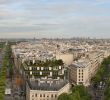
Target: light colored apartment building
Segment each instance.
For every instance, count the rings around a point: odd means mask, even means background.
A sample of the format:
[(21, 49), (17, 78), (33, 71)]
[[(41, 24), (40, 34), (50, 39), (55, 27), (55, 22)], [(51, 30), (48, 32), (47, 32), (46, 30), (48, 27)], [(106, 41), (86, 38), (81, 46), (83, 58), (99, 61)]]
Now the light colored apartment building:
[[(64, 92), (68, 93), (70, 89), (70, 85), (68, 81), (67, 68), (69, 64), (70, 78), (70, 82), (74, 84), (75, 85), (84, 84), (82, 85), (88, 86), (90, 83), (91, 78), (95, 75), (104, 57), (107, 57), (110, 53), (110, 49), (107, 45), (105, 49), (105, 45), (104, 43), (101, 47), (97, 44), (92, 43), (92, 45), (88, 43), (80, 41), (63, 41), (52, 41), (54, 40), (49, 41), (45, 40), (47, 41), (40, 41), (35, 43), (30, 42), (26, 42), (20, 43), (14, 46), (12, 46), (12, 50), (14, 59), (15, 65), (16, 66), (23, 77), (26, 84), (23, 86), (26, 86), (26, 100), (57, 100), (58, 96)], [(57, 63), (52, 61), (59, 60), (60, 60), (61, 58), (64, 63), (65, 64)], [(106, 52), (104, 51), (109, 50)], [(48, 61), (47, 63), (45, 62)]]
[[(64, 86), (63, 84), (61, 85), (59, 84), (55, 86), (56, 85), (48, 87), (44, 86), (44, 87), (42, 85), (42, 87), (41, 90), (39, 86), (39, 90), (36, 84), (35, 86), (33, 82), (29, 83), (31, 84), (27, 83), (26, 88), (26, 100), (57, 100), (58, 96), (63, 93), (69, 93), (70, 88), (70, 84), (68, 83), (67, 82)], [(42, 89), (43, 88), (46, 88), (44, 89), (46, 90)]]
[(56, 59), (61, 59), (65, 64), (69, 65), (73, 62), (74, 56), (73, 58), (73, 54), (67, 53), (59, 53), (57, 54), (56, 55)]
[(86, 86), (88, 86), (90, 83), (91, 78), (95, 75), (98, 70), (98, 68), (99, 68), (102, 61), (104, 57), (103, 53), (101, 52), (96, 52), (98, 53), (94, 52), (96, 53), (92, 53), (88, 55), (87, 54), (85, 58), (79, 60), (72, 63), (69, 68), (70, 72), (70, 82), (74, 84), (75, 86), (75, 84), (78, 85), (82, 84)]
[(57, 100), (58, 96), (63, 93), (68, 93), (70, 89), (69, 79), (68, 81), (67, 77), (69, 76), (66, 75), (67, 69), (63, 63), (62, 60), (48, 60), (44, 62), (45, 61), (33, 60), (32, 61), (28, 60), (30, 61), (25, 61), (23, 64), (22, 75), (24, 75), (26, 80), (26, 100)]
[(89, 84), (89, 78), (91, 63), (88, 61), (90, 60), (80, 60), (76, 62), (75, 62), (71, 65), (70, 66), (70, 82), (74, 84), (75, 85), (79, 85), (84, 84), (82, 85), (88, 86)]

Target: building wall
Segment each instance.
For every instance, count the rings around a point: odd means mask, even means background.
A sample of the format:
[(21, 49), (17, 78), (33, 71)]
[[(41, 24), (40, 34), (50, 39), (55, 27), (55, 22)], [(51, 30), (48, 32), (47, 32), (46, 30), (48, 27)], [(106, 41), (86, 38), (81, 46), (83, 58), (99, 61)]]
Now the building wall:
[(73, 54), (56, 54), (56, 59), (59, 60), (57, 59), (62, 59), (63, 62), (68, 65), (72, 64), (73, 60)]
[(90, 71), (90, 77), (92, 78), (97, 72), (100, 66), (100, 65), (104, 58), (104, 54), (102, 53), (98, 53), (96, 56), (90, 59), (91, 64)]
[(88, 68), (90, 67), (87, 67), (83, 68), (77, 68), (77, 83), (76, 81), (77, 85), (81, 85), (82, 84), (86, 86), (90, 85), (89, 84), (89, 72)]
[(27, 91), (26, 94), (26, 100), (57, 100), (58, 96), (63, 93), (68, 93), (70, 89), (70, 84), (69, 83), (66, 85), (58, 91), (50, 91), (36, 90), (31, 90), (28, 85), (27, 83), (26, 88)]
[(69, 74), (70, 82), (75, 85), (76, 83), (77, 85), (77, 68), (75, 67), (70, 67), (69, 70)]
[(88, 58), (89, 60), (89, 61), (87, 66), (79, 67), (77, 66), (79, 65), (75, 66), (73, 65), (75, 64), (71, 65), (70, 66), (70, 82), (71, 82), (78, 85), (81, 84), (86, 85), (84, 86), (88, 86), (90, 83), (91, 78), (96, 74), (99, 68), (101, 63), (104, 58), (104, 54), (102, 53), (96, 53), (96, 55), (93, 55), (91, 54), (92, 57)]

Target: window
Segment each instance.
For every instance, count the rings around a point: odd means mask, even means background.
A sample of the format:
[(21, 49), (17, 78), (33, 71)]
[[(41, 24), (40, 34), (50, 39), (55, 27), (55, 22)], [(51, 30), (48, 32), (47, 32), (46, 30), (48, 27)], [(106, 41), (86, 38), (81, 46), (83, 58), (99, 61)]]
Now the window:
[(45, 94), (42, 96), (45, 97)]
[(83, 82), (83, 79), (82, 80)]
[(84, 83), (80, 82), (78, 83), (82, 85)]
[(57, 95), (55, 93), (55, 98), (57, 98)]
[(34, 95), (37, 97), (37, 94)]
[(80, 76), (79, 77), (80, 79)]
[(40, 94), (40, 97), (42, 97), (42, 94)]
[(80, 82), (80, 79), (79, 80)]
[(34, 97), (34, 95), (31, 96)]
[(51, 96), (53, 99), (53, 94)]
[(80, 73), (80, 68), (79, 71)]

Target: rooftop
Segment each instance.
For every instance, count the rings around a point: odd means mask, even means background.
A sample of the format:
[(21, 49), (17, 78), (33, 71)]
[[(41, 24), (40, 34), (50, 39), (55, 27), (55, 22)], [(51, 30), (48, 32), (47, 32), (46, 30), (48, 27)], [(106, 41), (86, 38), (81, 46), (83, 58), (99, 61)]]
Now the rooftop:
[(88, 67), (88, 66), (90, 63), (90, 61), (88, 60), (79, 60), (75, 62), (71, 65), (74, 65), (74, 67), (84, 67), (82, 68)]
[(36, 81), (27, 81), (27, 82), (29, 86), (32, 90), (42, 90), (53, 91), (57, 91), (63, 87), (67, 84), (69, 83), (66, 79), (65, 81), (58, 83), (51, 83), (51, 86), (50, 83), (40, 83), (40, 84)]
[(31, 61), (25, 61), (25, 64), (28, 66), (43, 66), (41, 67), (46, 66), (51, 66), (49, 67), (54, 66), (60, 66), (64, 65), (62, 60), (48, 60), (44, 61), (36, 60), (38, 61), (32, 60), (34, 61), (29, 60)]

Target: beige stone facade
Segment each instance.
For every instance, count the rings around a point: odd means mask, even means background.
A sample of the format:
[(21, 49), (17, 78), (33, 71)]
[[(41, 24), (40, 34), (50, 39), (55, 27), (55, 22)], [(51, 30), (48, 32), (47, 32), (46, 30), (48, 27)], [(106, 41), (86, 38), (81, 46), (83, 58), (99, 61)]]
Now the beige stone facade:
[(66, 53), (62, 54), (64, 53), (59, 54), (61, 53), (57, 54), (56, 55), (56, 59), (61, 59), (65, 64), (70, 65), (73, 61), (73, 54)]
[(69, 68), (70, 70), (70, 82), (77, 85), (84, 84), (82, 85), (88, 86), (90, 83), (91, 78), (95, 75), (99, 68), (102, 61), (104, 57), (103, 53), (98, 53), (100, 52), (93, 54), (91, 54), (85, 58), (82, 59), (75, 62), (72, 63), (74, 64), (71, 64)]
[(28, 84), (26, 86), (26, 90), (27, 88), (26, 93), (26, 100), (57, 100), (58, 96), (63, 93), (69, 93), (70, 89), (70, 84), (69, 83), (67, 84), (63, 87), (57, 91), (52, 91), (38, 90), (34, 90), (30, 88)]

